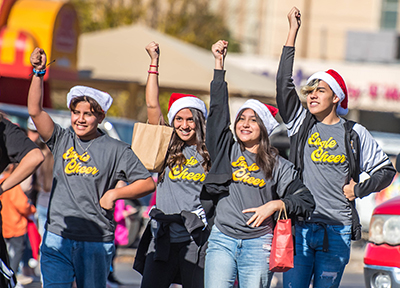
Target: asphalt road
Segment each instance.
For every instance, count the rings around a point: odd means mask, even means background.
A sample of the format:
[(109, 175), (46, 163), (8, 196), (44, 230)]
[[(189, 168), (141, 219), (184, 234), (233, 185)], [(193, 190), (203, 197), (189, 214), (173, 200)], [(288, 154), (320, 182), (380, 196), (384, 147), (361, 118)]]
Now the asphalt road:
[[(115, 262), (115, 273), (118, 280), (125, 284), (119, 288), (140, 288), (141, 275), (132, 269), (132, 265), (136, 250), (134, 249), (117, 249), (117, 256)], [(343, 288), (364, 288), (363, 267), (363, 262), (364, 246), (362, 245), (353, 244), (350, 261), (346, 268), (340, 287)], [(282, 288), (282, 273), (276, 273), (276, 277), (278, 281), (272, 288)], [(41, 288), (40, 282), (32, 282), (34, 283), (22, 286), (28, 288)], [(174, 288), (182, 287), (179, 285), (175, 285)]]

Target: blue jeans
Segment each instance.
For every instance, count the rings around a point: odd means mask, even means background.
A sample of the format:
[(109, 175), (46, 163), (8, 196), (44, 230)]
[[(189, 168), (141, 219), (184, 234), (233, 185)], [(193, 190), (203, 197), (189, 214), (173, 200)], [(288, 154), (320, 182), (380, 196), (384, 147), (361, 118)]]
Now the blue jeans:
[(43, 237), (45, 224), (47, 220), (47, 215), (48, 207), (47, 207), (39, 205), (36, 206), (37, 226), (39, 234)]
[(351, 234), (351, 226), (333, 225), (326, 225), (329, 242), (329, 247), (327, 252), (323, 251), (324, 228), (320, 224), (299, 222), (301, 223), (296, 223), (296, 254), (294, 258), (294, 268), (284, 273), (283, 274), (283, 287), (289, 287), (293, 288), (300, 287), (308, 287), (314, 275), (314, 280), (313, 287), (323, 288), (324, 287), (339, 287), (340, 282), (346, 265), (349, 261), (350, 256)]
[(248, 239), (235, 239), (224, 234), (214, 225), (211, 232), (206, 253), (205, 270), (205, 288), (218, 288), (233, 287), (237, 277), (239, 283), (239, 287), (247, 287), (258, 288), (256, 287), (269, 288), (273, 273), (269, 271), (269, 262), (272, 240), (272, 234), (268, 234), (258, 238)]
[(78, 288), (94, 287), (105, 288), (107, 277), (110, 271), (111, 259), (115, 249), (113, 242), (97, 242), (77, 241), (65, 238), (45, 230), (41, 248), (41, 255), (40, 262), (43, 281), (43, 287), (70, 288), (75, 280)]

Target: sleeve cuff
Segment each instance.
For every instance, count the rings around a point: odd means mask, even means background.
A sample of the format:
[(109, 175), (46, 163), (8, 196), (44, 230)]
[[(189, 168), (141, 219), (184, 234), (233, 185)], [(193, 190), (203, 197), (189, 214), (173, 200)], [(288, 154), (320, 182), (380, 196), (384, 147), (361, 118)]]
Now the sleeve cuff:
[(283, 49), (295, 50), (295, 47), (291, 46), (283, 46)]
[(359, 196), (360, 190), (359, 192), (359, 187), (358, 182), (354, 187), (354, 194), (356, 198), (360, 198)]
[(225, 81), (225, 73), (226, 71), (224, 70), (214, 69), (214, 79), (212, 80), (217, 81), (221, 81), (221, 82)]

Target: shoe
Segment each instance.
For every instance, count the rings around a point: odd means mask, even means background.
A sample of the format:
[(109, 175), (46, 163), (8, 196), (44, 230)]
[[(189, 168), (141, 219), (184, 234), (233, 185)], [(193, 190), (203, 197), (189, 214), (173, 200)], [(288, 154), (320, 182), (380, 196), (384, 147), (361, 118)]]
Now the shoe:
[(112, 282), (111, 283), (108, 279), (106, 283), (106, 288), (117, 288), (120, 286), (117, 284)]
[(108, 288), (116, 288), (120, 286), (118, 285), (124, 285), (116, 279), (113, 272), (110, 272), (109, 276), (108, 274), (107, 285), (112, 285)]
[(21, 284), (21, 285), (25, 285), (29, 284), (33, 282), (33, 278), (29, 276), (26, 276), (22, 274), (18, 274), (16, 275), (17, 281), (17, 282)]

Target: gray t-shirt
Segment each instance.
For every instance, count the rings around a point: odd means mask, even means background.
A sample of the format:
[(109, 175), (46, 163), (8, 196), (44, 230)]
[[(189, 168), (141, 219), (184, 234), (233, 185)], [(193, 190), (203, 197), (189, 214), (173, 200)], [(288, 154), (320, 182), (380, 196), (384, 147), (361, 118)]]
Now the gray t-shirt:
[(100, 242), (108, 242), (113, 241), (114, 237), (113, 211), (103, 209), (98, 202), (107, 190), (115, 188), (116, 183), (120, 180), (130, 183), (140, 179), (145, 179), (151, 176), (150, 174), (127, 144), (112, 138), (105, 134), (86, 142), (79, 139), (73, 131), (61, 128), (59, 125), (55, 125), (53, 134), (46, 144), (54, 155), (53, 182), (46, 229), (51, 232), (66, 238), (79, 241)]
[(273, 232), (273, 222), (272, 217), (267, 218), (260, 226), (254, 228), (246, 224), (254, 213), (242, 213), (244, 209), (259, 207), (269, 201), (278, 199), (283, 197), (289, 184), (296, 178), (297, 173), (292, 163), (279, 156), (278, 155), (271, 179), (266, 180), (264, 174), (256, 164), (255, 159), (256, 155), (246, 150), (242, 152), (239, 144), (235, 143), (232, 148), (231, 157), (232, 177), (232, 181), (229, 187), (229, 195), (219, 200), (216, 212), (215, 224), (221, 232), (231, 237), (238, 239), (247, 239), (256, 238)]
[(308, 167), (303, 171), (303, 182), (313, 194), (316, 206), (310, 220), (312, 222), (322, 222), (332, 225), (351, 225), (351, 209), (348, 201), (344, 195), (342, 188), (348, 181), (349, 169), (349, 163), (344, 142), (345, 136), (344, 119), (340, 118), (340, 122), (333, 125), (327, 125), (320, 122), (317, 122), (310, 131), (304, 150), (304, 167)]
[[(180, 170), (178, 165), (171, 170), (166, 166), (165, 175), (163, 181), (157, 185), (156, 204), (157, 208), (161, 210), (166, 214), (180, 214), (183, 210), (188, 211), (194, 211), (202, 207), (200, 200), (200, 193), (203, 185), (202, 184), (205, 178), (205, 172), (201, 164), (203, 160), (202, 156), (197, 151), (195, 145), (191, 146), (184, 146), (183, 153), (187, 160)], [(185, 227), (176, 223), (172, 223), (170, 226), (170, 234), (171, 242), (182, 242), (190, 240), (190, 236)]]

